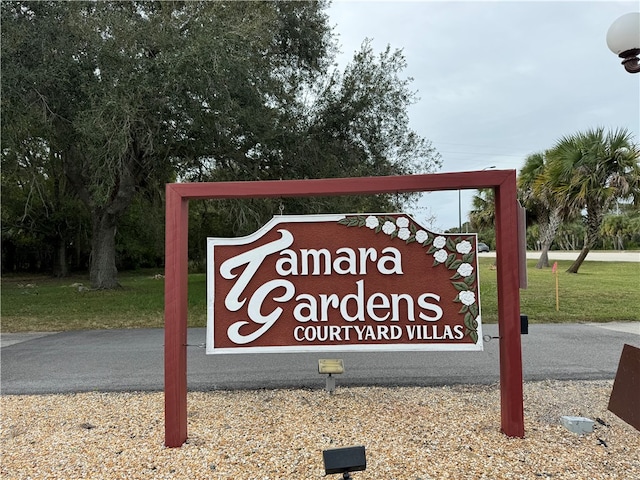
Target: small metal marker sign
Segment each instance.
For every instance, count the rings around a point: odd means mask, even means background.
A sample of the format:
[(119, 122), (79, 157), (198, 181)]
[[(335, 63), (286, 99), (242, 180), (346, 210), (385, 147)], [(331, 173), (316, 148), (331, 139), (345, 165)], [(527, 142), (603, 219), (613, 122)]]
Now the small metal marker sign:
[(350, 351), (483, 350), (482, 340), (477, 257), (477, 240), (475, 234), (434, 234), (419, 225), (409, 216), (402, 214), (277, 216), (255, 233), (241, 238), (208, 238), (207, 305), (207, 354), (273, 352)]

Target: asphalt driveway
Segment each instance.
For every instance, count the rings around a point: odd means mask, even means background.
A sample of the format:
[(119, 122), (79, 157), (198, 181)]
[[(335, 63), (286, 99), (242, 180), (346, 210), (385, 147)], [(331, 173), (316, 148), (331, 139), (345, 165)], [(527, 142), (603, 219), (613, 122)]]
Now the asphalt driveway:
[[(3, 394), (40, 394), (91, 391), (155, 391), (163, 389), (163, 329), (137, 329), (133, 330), (112, 330), (78, 331), (49, 334), (3, 334), (0, 355), (0, 389)], [(561, 379), (565, 380), (614, 379), (624, 343), (640, 347), (640, 322), (601, 324), (534, 324), (529, 326), (529, 334), (522, 336), (523, 370), (525, 380)], [(490, 384), (499, 381), (499, 339), (490, 339), (481, 352), (438, 352), (332, 353), (330, 358), (343, 358), (346, 372), (337, 378), (337, 385), (411, 385)], [(324, 388), (325, 378), (317, 373), (318, 359), (328, 356), (317, 353), (295, 354), (261, 354), (207, 355), (201, 346), (205, 340), (205, 329), (195, 328), (188, 331), (188, 389), (193, 390), (278, 388)], [(484, 325), (484, 335), (497, 337), (497, 325)]]

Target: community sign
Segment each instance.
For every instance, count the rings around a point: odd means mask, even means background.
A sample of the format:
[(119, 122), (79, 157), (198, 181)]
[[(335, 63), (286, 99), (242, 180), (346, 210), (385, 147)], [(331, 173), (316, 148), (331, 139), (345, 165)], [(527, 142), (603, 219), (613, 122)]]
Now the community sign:
[(435, 234), (422, 227), (406, 214), (276, 216), (256, 233), (240, 238), (207, 238), (207, 354), (229, 353), (343, 351), (482, 350), (482, 339), (477, 256), (477, 239), (475, 234)]

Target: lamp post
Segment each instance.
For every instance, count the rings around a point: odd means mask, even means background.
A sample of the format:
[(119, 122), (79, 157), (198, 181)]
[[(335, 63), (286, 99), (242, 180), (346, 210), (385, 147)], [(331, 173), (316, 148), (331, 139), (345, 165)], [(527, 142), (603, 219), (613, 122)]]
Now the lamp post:
[(461, 211), (461, 191), (462, 190), (458, 189), (458, 201), (459, 225), (459, 229), (458, 233), (461, 233), (462, 231)]
[(640, 73), (640, 60), (637, 55), (640, 55), (640, 12), (632, 12), (624, 15), (615, 20), (608, 30), (606, 37), (606, 41), (609, 48), (616, 55), (623, 59), (622, 64), (627, 72), (632, 73)]

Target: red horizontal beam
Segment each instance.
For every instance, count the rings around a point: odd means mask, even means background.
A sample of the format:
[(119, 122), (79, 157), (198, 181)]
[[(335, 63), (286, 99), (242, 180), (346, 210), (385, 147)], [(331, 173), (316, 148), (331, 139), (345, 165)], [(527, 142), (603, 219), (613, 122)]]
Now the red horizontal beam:
[(220, 182), (176, 183), (166, 186), (185, 199), (244, 198), (327, 196), (359, 194), (373, 194), (403, 192), (434, 191), (487, 188), (499, 186), (505, 181), (513, 178), (514, 170), (486, 170), (488, 171), (460, 172), (403, 176), (363, 177), (326, 179), (287, 180)]

